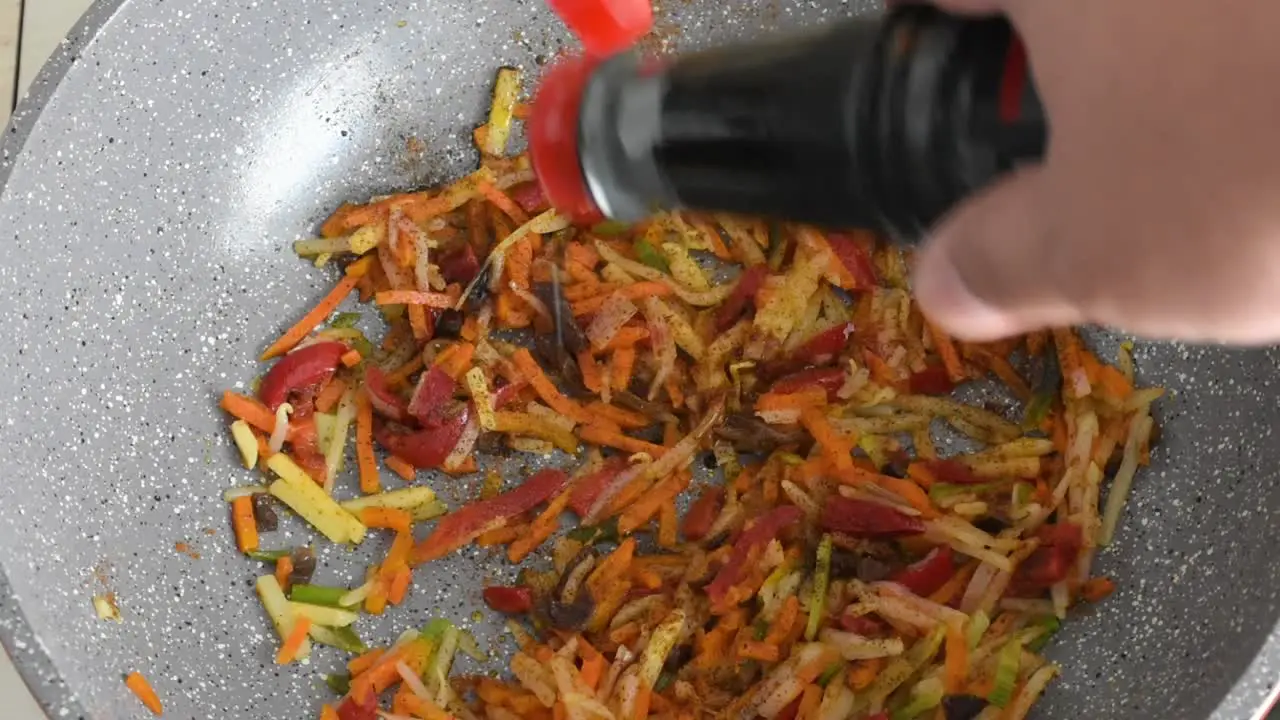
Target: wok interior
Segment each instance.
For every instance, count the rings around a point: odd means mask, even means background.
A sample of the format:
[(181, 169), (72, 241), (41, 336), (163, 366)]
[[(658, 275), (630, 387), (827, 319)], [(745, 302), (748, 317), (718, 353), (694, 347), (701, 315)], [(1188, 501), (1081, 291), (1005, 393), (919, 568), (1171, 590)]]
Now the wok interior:
[[(537, 0), (357, 3), (263, 3), (248, 9), (219, 2), (183, 7), (137, 1), (125, 4), (71, 69), (33, 128), (0, 202), (16, 239), (13, 264), (29, 277), (12, 290), (14, 331), (28, 347), (4, 349), (14, 423), (3, 429), (14, 463), (0, 508), (0, 538), (10, 590), (41, 643), (17, 655), (47, 654), (60, 678), (34, 678), (45, 701), (95, 718), (129, 716), (137, 710), (117, 679), (131, 668), (147, 671), (175, 717), (309, 717), (326, 692), (315, 677), (339, 664), (338, 653), (320, 652), (310, 667), (276, 668), (269, 628), (247, 585), (260, 570), (234, 552), (220, 490), (251, 478), (235, 467), (213, 391), (260, 372), (250, 358), (329, 286), (332, 277), (296, 259), (288, 247), (342, 201), (442, 181), (474, 166), (468, 133), (483, 117), (493, 73), (500, 64), (520, 64), (531, 74), (561, 47), (558, 26)], [(1037, 710), (1037, 717), (1201, 717), (1214, 711), (1257, 655), (1277, 622), (1280, 575), (1270, 541), (1280, 505), (1280, 448), (1270, 439), (1276, 356), (1270, 352), (1139, 344), (1136, 355), (1143, 381), (1173, 390), (1156, 408), (1165, 435), (1149, 470), (1140, 475), (1116, 545), (1101, 556), (1099, 570), (1118, 579), (1118, 595), (1069, 621), (1049, 655), (1066, 669)], [(495, 619), (474, 620), (482, 580), (510, 579), (513, 569), (471, 551), (424, 570), (408, 604), (361, 628), (367, 639), (380, 642), (438, 615), (475, 628), (484, 647), (503, 648)], [(686, 46), (878, 9), (873, 3), (665, 0), (657, 44)], [(326, 548), (319, 582), (346, 583), (384, 548), (379, 540), (354, 553)], [(124, 624), (95, 621), (88, 598), (108, 585), (120, 597)], [(450, 502), (474, 493), (475, 481), (429, 480)], [(172, 551), (184, 539), (202, 554), (198, 562)], [(1092, 339), (1111, 357), (1116, 338), (1096, 332)], [(0, 625), (11, 640), (20, 621), (9, 616)], [(409, 137), (421, 139), (426, 149), (407, 150)], [(309, 536), (295, 524), (294, 543)]]

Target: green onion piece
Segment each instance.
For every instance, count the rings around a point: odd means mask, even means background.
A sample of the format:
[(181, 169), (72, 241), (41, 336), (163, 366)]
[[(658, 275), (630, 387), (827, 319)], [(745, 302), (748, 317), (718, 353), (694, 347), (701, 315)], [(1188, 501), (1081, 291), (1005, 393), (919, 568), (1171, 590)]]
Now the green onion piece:
[(979, 610), (971, 616), (967, 629), (966, 641), (970, 651), (976, 649), (986, 631), (990, 624), (990, 619), (985, 611)]
[(816, 566), (812, 592), (809, 605), (809, 615), (805, 633), (806, 640), (813, 641), (817, 635), (820, 623), (825, 614), (825, 607), (830, 576), (833, 541), (831, 535), (825, 534), (821, 540), (817, 549)]
[(1022, 646), (1018, 639), (1014, 638), (1004, 645), (999, 653), (993, 688), (987, 699), (993, 705), (1003, 708), (1012, 700), (1021, 660)]
[(289, 599), (296, 602), (336, 608), (342, 608), (339, 599), (351, 591), (347, 588), (323, 586), (304, 584), (295, 584), (290, 588)]
[(904, 706), (893, 712), (891, 716), (892, 720), (911, 720), (940, 705), (943, 698), (943, 687), (940, 681), (934, 679), (921, 681), (912, 690), (909, 702)]
[(1059, 396), (1063, 379), (1055, 348), (1051, 340), (1047, 344), (1045, 357), (1038, 380), (1035, 385), (1032, 399), (1028, 403), (1024, 413), (1023, 430), (1036, 430), (1048, 415), (1055, 401)]
[(361, 318), (361, 314), (357, 312), (342, 312), (335, 316), (333, 320), (329, 323), (329, 327), (339, 329), (352, 328)]
[(1002, 484), (997, 481), (992, 483), (967, 484), (945, 483), (934, 483), (929, 490), (930, 499), (937, 503), (945, 502), (957, 496), (966, 494), (981, 495), (998, 490)]
[(351, 627), (330, 628), (313, 624), (308, 632), (312, 639), (318, 643), (326, 645), (351, 653), (362, 653), (368, 650), (367, 646)]
[(599, 532), (599, 528), (595, 526), (580, 526), (573, 529), (567, 533), (567, 539), (583, 543), (591, 543)]
[(605, 220), (593, 226), (591, 231), (595, 234), (603, 236), (616, 236), (628, 232), (632, 226), (624, 222), (613, 220)]
[(588, 526), (581, 526), (573, 529), (565, 536), (569, 539), (586, 544), (613, 543), (618, 542), (617, 518), (610, 518), (600, 525)]
[(268, 563), (273, 563), (286, 556), (290, 555), (291, 550), (273, 550), (271, 551), (251, 551), (245, 554), (251, 559)]
[(353, 348), (359, 352), (362, 358), (370, 358), (374, 352), (374, 345), (362, 334), (350, 341)]
[(818, 678), (817, 683), (820, 687), (824, 688), (844, 670), (846, 664), (842, 661), (837, 661), (825, 670)]
[(753, 627), (754, 640), (758, 641), (762, 641), (767, 637), (769, 629), (769, 623), (762, 618), (755, 620)]
[(657, 693), (662, 693), (675, 681), (676, 677), (675, 673), (664, 669), (660, 674), (657, 679), (654, 686), (653, 691)]
[(336, 673), (325, 676), (325, 683), (334, 694), (340, 696), (346, 695), (350, 690), (351, 675), (343, 673), (341, 674)]
[(1062, 625), (1056, 616), (1050, 615), (1041, 618), (1037, 624), (1040, 627), (1044, 627), (1046, 631), (1033, 640), (1027, 645), (1027, 649), (1032, 652), (1040, 652), (1049, 642), (1058, 631)]
[(1013, 502), (1015, 507), (1020, 508), (1026, 505), (1030, 502), (1034, 488), (1030, 483), (1020, 482), (1015, 484), (1013, 494)]
[(437, 618), (430, 621), (421, 632), (421, 637), (438, 647), (441, 640), (445, 635), (448, 630), (453, 629), (453, 624), (446, 619)]
[(647, 240), (641, 239), (637, 239), (632, 246), (638, 260), (643, 264), (663, 272), (670, 272), (669, 264), (665, 256), (651, 244)]

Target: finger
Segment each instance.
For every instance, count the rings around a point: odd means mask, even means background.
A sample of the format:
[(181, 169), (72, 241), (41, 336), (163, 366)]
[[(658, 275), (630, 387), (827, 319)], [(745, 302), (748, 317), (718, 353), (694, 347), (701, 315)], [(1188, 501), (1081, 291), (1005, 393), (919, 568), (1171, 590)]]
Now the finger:
[(938, 325), (961, 339), (980, 341), (998, 339), (1045, 327), (1081, 322), (1083, 315), (1074, 299), (1058, 288), (1071, 285), (1057, 281), (1071, 264), (1062, 254), (1071, 250), (1054, 242), (1055, 238), (1044, 221), (1043, 204), (1044, 171), (1037, 167), (1017, 172), (961, 205), (938, 227), (917, 260), (914, 284), (922, 309)]

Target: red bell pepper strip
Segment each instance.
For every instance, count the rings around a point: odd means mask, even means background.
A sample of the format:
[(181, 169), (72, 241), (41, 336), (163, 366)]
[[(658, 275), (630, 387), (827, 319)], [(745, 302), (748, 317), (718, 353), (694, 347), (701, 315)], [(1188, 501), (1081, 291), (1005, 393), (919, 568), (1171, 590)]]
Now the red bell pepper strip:
[(770, 389), (770, 393), (781, 394), (791, 394), (815, 387), (826, 390), (829, 401), (835, 402), (838, 398), (838, 392), (845, 382), (845, 374), (843, 369), (838, 367), (812, 368), (788, 375), (775, 381)]
[(351, 695), (347, 696), (337, 708), (337, 714), (340, 720), (377, 720), (377, 696), (370, 692), (361, 702)]
[(718, 332), (723, 332), (734, 326), (747, 309), (749, 302), (754, 302), (755, 297), (768, 276), (768, 265), (760, 264), (744, 270), (740, 276), (733, 290), (719, 308), (716, 315), (715, 327)]
[(829, 363), (843, 351), (854, 333), (854, 326), (851, 322), (836, 325), (818, 333), (798, 347), (793, 355), (793, 359), (816, 365), (823, 365)]
[(456, 250), (442, 255), (439, 261), (441, 275), (447, 283), (457, 283), (466, 287), (480, 272), (480, 264), (470, 243), (464, 243)]
[(530, 588), (525, 586), (491, 586), (485, 588), (482, 592), (483, 601), (492, 609), (498, 612), (510, 615), (514, 615), (526, 613), (532, 608), (533, 603), (532, 592)]
[(905, 568), (889, 578), (892, 582), (896, 582), (920, 597), (927, 597), (940, 588), (951, 578), (955, 571), (954, 552), (950, 546), (943, 545), (933, 549), (921, 560)]
[(849, 290), (860, 289), (865, 290), (873, 287), (877, 284), (877, 280), (872, 260), (869, 253), (865, 247), (850, 236), (840, 233), (829, 233), (826, 238), (833, 252), (851, 275), (856, 283), (856, 287)]
[(408, 418), (406, 403), (400, 396), (390, 389), (386, 379), (386, 374), (372, 363), (366, 363), (364, 383), (374, 409), (381, 415), (391, 420), (402, 422)]
[(732, 553), (725, 564), (706, 588), (707, 593), (713, 604), (719, 604), (725, 597), (729, 590), (739, 582), (745, 565), (753, 552), (762, 549), (784, 529), (798, 522), (803, 515), (802, 511), (794, 506), (788, 505), (775, 508), (758, 517), (753, 524), (744, 530), (734, 543)]
[(775, 720), (796, 720), (801, 705), (803, 700), (803, 694), (799, 695), (793, 701), (786, 706), (775, 716)]
[(704, 491), (691, 506), (685, 515), (681, 527), (681, 531), (686, 540), (697, 541), (705, 537), (721, 511), (724, 491), (722, 486), (713, 486)]
[(518, 487), (490, 499), (473, 502), (446, 516), (438, 523), (432, 534), (415, 546), (412, 558), (415, 565), (442, 557), (466, 545), (485, 532), (503, 526), (513, 518), (556, 496), (569, 485), (569, 476), (559, 469), (544, 469), (534, 474)]
[(948, 375), (946, 369), (941, 366), (931, 366), (923, 370), (912, 374), (909, 379), (909, 390), (911, 394), (920, 395), (946, 395), (952, 392), (955, 386)]
[(302, 420), (295, 420), (291, 422), (291, 431), (289, 441), (292, 447), (290, 456), (306, 473), (320, 484), (324, 483), (327, 477), (327, 469), (324, 454), (318, 445), (318, 438), (314, 418), (308, 417)]
[(875, 637), (880, 635), (883, 631), (884, 627), (881, 623), (874, 619), (864, 615), (858, 615), (842, 614), (839, 620), (841, 627), (846, 631), (851, 632), (866, 637)]
[(467, 405), (434, 426), (414, 432), (398, 432), (384, 425), (375, 429), (375, 435), (379, 444), (397, 457), (420, 469), (439, 467), (454, 449), (462, 435), (470, 417), (471, 405)]
[(604, 466), (595, 472), (577, 479), (573, 485), (568, 503), (569, 508), (580, 517), (585, 517), (589, 512), (600, 495), (627, 466), (626, 460), (620, 457), (612, 457), (605, 461)]
[(531, 214), (547, 207), (548, 203), (540, 185), (536, 182), (529, 182), (509, 188), (508, 194), (522, 209)]
[(844, 533), (859, 538), (890, 538), (922, 534), (925, 528), (920, 518), (907, 515), (885, 505), (868, 501), (852, 499), (837, 495), (827, 498), (820, 520), (821, 526), (825, 529)]
[(1015, 574), (1015, 582), (1020, 589), (1042, 589), (1047, 588), (1065, 579), (1075, 564), (1083, 543), (1083, 537), (1081, 527), (1070, 522), (1043, 526), (1037, 534), (1042, 543), (1018, 568)]
[(436, 364), (422, 374), (407, 407), (408, 413), (414, 417), (425, 427), (435, 427), (445, 420), (445, 413), (451, 403), (456, 386), (455, 380)]
[(945, 459), (925, 461), (925, 466), (933, 475), (936, 482), (948, 484), (971, 485), (983, 484), (989, 481), (976, 475), (964, 464), (956, 460)]
[(273, 413), (286, 400), (291, 392), (314, 388), (331, 378), (341, 363), (341, 356), (350, 350), (345, 344), (338, 342), (320, 342), (289, 353), (275, 363), (263, 378), (258, 391), (259, 398)]
[(513, 402), (517, 399), (519, 392), (527, 386), (527, 383), (523, 380), (515, 382), (510, 382), (500, 386), (493, 393), (493, 404), (495, 409), (500, 409)]

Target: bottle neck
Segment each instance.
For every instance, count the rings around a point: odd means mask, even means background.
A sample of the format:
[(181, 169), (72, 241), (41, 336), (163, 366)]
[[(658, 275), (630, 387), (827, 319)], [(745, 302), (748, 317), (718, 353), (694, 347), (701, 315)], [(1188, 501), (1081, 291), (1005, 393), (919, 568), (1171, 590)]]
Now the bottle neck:
[(1043, 117), (1014, 33), (1003, 19), (961, 20), (927, 7), (907, 7), (881, 20), (852, 19), (800, 37), (688, 55), (663, 68), (645, 71), (634, 57), (615, 57), (599, 67), (585, 88), (580, 119), (581, 167), (591, 193), (604, 214), (621, 219), (640, 219), (658, 208), (685, 208), (750, 213), (839, 227), (876, 227), (907, 237), (916, 236), (956, 202), (1022, 161), (1040, 157), (1046, 140)]

